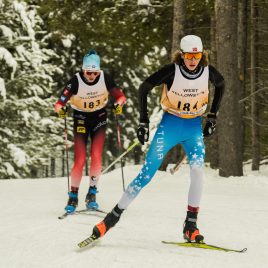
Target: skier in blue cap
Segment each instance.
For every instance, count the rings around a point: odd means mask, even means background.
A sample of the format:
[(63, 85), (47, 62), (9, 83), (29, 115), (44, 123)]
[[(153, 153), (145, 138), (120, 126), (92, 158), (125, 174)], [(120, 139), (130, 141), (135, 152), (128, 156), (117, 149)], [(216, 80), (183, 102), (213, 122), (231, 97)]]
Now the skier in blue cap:
[(54, 111), (60, 115), (66, 116), (66, 112), (63, 108), (69, 101), (73, 110), (74, 130), (74, 146), (75, 160), (71, 172), (71, 189), (67, 205), (65, 209), (67, 213), (74, 213), (78, 204), (78, 193), (87, 154), (86, 149), (89, 135), (91, 139), (91, 147), (90, 154), (91, 162), (89, 174), (89, 189), (85, 200), (87, 209), (98, 209), (99, 205), (96, 201), (97, 186), (101, 174), (102, 164), (102, 156), (105, 139), (107, 120), (107, 113), (105, 108), (108, 102), (109, 94), (114, 98), (114, 111), (117, 115), (122, 113), (122, 108), (126, 101), (126, 97), (110, 76), (100, 68), (100, 58), (95, 50), (90, 50), (83, 58), (82, 70), (74, 75), (67, 83), (54, 107)]

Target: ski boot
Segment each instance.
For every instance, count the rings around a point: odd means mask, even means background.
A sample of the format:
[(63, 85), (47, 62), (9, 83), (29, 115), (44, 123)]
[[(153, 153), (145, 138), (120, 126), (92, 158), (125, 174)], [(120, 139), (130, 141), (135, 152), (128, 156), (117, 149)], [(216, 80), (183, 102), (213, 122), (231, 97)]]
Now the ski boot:
[(72, 191), (68, 193), (69, 197), (69, 199), (66, 207), (65, 208), (66, 212), (72, 214), (70, 213), (74, 213), (78, 204), (78, 192), (76, 192)]
[(117, 204), (112, 211), (106, 215), (106, 217), (101, 222), (94, 226), (92, 235), (94, 235), (95, 239), (97, 239), (103, 236), (110, 228), (114, 227), (119, 220), (121, 215), (123, 211), (123, 209), (120, 209)]
[(196, 223), (197, 221), (197, 212), (191, 212), (189, 211), (188, 210), (186, 219), (184, 223), (183, 234), (183, 236), (186, 241), (192, 243), (190, 242), (202, 243), (204, 239), (204, 238), (200, 233)]
[(85, 200), (87, 209), (91, 210), (98, 209), (99, 207), (98, 203), (96, 202), (96, 198), (97, 190), (96, 186), (90, 186), (90, 187), (86, 196), (86, 199)]

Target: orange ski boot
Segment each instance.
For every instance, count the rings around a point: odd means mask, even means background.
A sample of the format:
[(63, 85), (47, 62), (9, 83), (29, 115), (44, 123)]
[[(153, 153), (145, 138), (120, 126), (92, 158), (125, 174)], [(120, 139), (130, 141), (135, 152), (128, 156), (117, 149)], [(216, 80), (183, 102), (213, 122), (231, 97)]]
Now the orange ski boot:
[(103, 236), (110, 228), (114, 227), (119, 220), (123, 210), (118, 207), (118, 205), (116, 205), (112, 211), (106, 215), (106, 217), (101, 222), (94, 226), (93, 230), (93, 234), (96, 238), (97, 239)]
[(189, 211), (188, 210), (186, 219), (184, 223), (183, 234), (183, 236), (186, 241), (192, 243), (190, 242), (202, 243), (204, 239), (204, 236), (200, 234), (199, 230), (196, 223), (197, 221), (197, 212), (191, 212)]

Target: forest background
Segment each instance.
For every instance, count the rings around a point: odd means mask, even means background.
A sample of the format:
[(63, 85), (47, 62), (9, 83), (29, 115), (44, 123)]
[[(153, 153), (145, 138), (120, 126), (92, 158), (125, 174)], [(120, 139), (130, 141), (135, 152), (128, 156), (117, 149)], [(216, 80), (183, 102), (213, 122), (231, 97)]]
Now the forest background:
[[(179, 48), (180, 37), (187, 34), (194, 34), (201, 37), (205, 48), (209, 53), (210, 63), (222, 73), (225, 79), (226, 87), (217, 122), (217, 131), (213, 137), (206, 139), (206, 162), (213, 168), (219, 169), (220, 177), (243, 176), (243, 164), (250, 161), (253, 170), (258, 170), (260, 165), (268, 163), (268, 59), (265, 54), (268, 50), (268, 0), (209, 0), (205, 1), (189, 0), (150, 0), (93, 0), (89, 1), (77, 0), (18, 1), (0, 0), (0, 104), (0, 179), (66, 176), (66, 154), (64, 138), (64, 121), (53, 112), (53, 106), (67, 82), (81, 67), (83, 55), (92, 48), (98, 52), (101, 58), (101, 67), (111, 75), (129, 99), (123, 113), (119, 119), (123, 146), (126, 150), (136, 137), (136, 130), (139, 122), (138, 103), (138, 89), (143, 80), (163, 65), (170, 63), (172, 53)], [(109, 119), (103, 164), (104, 168), (119, 155), (117, 144), (116, 124), (112, 109), (112, 100), (108, 107)], [(149, 108), (151, 127), (156, 127), (162, 112), (159, 103), (161, 87), (154, 89), (149, 95)], [(124, 159), (125, 164), (141, 164), (144, 158), (144, 148), (137, 146)], [(176, 147), (166, 157), (160, 169), (165, 170), (168, 164), (175, 163), (182, 157), (181, 147)], [(72, 112), (70, 108), (67, 120), (68, 133), (69, 165), (73, 162), (72, 145)], [(85, 174), (89, 171), (86, 165)]]

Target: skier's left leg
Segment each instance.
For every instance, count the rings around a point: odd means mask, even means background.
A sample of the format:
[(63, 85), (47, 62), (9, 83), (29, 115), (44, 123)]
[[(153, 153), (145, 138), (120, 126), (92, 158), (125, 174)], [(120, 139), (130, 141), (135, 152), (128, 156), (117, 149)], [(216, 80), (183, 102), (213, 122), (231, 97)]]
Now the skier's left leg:
[(91, 148), (90, 152), (91, 160), (90, 170), (89, 173), (90, 183), (87, 195), (86, 196), (85, 203), (86, 201), (86, 207), (89, 209), (98, 209), (99, 205), (96, 201), (97, 187), (99, 179), (101, 174), (102, 164), (102, 155), (104, 146), (106, 131), (107, 120), (106, 113), (98, 119), (92, 127), (92, 130), (90, 131), (91, 141)]
[(126, 209), (139, 193), (151, 180), (160, 166), (167, 152), (179, 142), (177, 131), (174, 128), (172, 119), (175, 116), (171, 115), (164, 115), (164, 116), (155, 134), (147, 154), (145, 159), (145, 163), (137, 176), (129, 185), (118, 203), (119, 209)]
[(183, 233), (186, 240), (190, 242), (193, 241), (200, 242), (205, 238), (199, 233), (199, 229), (197, 227), (197, 217), (199, 209), (200, 203), (203, 187), (203, 179), (204, 175), (203, 173), (203, 169), (205, 154), (205, 148), (202, 133), (200, 132), (195, 135), (188, 140), (186, 140), (183, 144), (184, 149), (187, 155), (190, 167), (190, 180), (191, 178), (188, 196), (188, 206), (186, 219), (184, 225)]
[(96, 114), (96, 116), (88, 118), (88, 125), (91, 142), (90, 156), (91, 160), (89, 171), (89, 188), (85, 200), (87, 209), (98, 209), (99, 205), (96, 201), (97, 188), (99, 179), (101, 174), (102, 164), (102, 155), (104, 146), (107, 121), (107, 114), (105, 110), (99, 114)]

